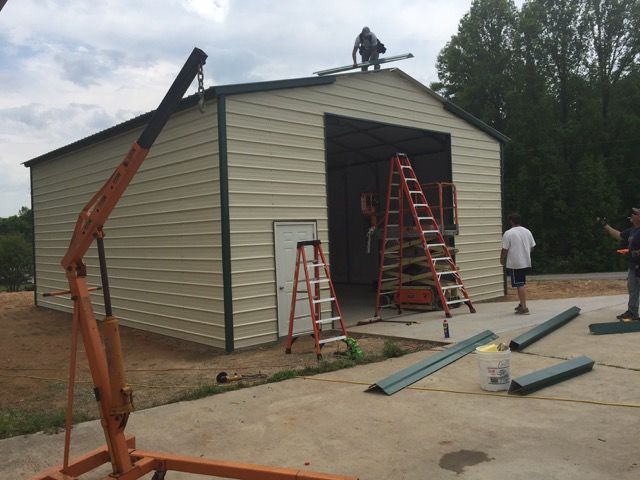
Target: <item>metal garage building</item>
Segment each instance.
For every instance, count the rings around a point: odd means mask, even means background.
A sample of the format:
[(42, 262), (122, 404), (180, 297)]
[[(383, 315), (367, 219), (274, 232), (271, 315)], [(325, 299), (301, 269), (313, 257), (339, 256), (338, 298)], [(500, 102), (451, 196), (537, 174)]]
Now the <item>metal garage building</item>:
[[(502, 269), (498, 261), (501, 236), (501, 150), (506, 137), (436, 94), (397, 68), (379, 71), (215, 87), (206, 90), (207, 106), (205, 114), (198, 112), (196, 96), (185, 98), (158, 138), (147, 159), (105, 226), (105, 241), (115, 315), (126, 325), (231, 350), (270, 342), (286, 334), (296, 242), (301, 239), (320, 238), (331, 257), (333, 283), (346, 286), (369, 285), (377, 269), (377, 256), (365, 252), (367, 224), (360, 212), (360, 193), (370, 191), (386, 194), (389, 159), (396, 151), (408, 154), (422, 182), (451, 181), (458, 185), (459, 233), (455, 241), (457, 261), (473, 301), (493, 298), (504, 293)], [(78, 213), (114, 170), (149, 119), (150, 112), (25, 163), (31, 169), (32, 205), (34, 215), (37, 304), (71, 312), (71, 302), (60, 297), (41, 297), (42, 292), (66, 289), (66, 281), (59, 263), (66, 250)], [(95, 246), (87, 254), (90, 284), (100, 285)], [(98, 293), (93, 303), (100, 314), (102, 298)]]

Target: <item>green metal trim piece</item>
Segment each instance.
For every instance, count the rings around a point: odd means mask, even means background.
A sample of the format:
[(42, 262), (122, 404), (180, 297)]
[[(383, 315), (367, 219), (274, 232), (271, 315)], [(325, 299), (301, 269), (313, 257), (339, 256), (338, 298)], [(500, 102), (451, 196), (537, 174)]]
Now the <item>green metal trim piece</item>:
[(33, 172), (30, 168), (29, 172), (30, 182), (30, 195), (31, 205), (32, 227), (32, 250), (33, 272), (34, 299), (34, 305), (38, 306), (37, 285), (36, 257), (35, 230), (35, 218), (34, 201), (33, 176)]
[(233, 309), (231, 265), (230, 230), (229, 196), (228, 173), (228, 161), (226, 115), (226, 96), (218, 96), (217, 101), (218, 141), (219, 149), (220, 204), (221, 214), (221, 236), (223, 284), (225, 339), (225, 350), (229, 353), (234, 351), (234, 336)]
[(590, 358), (585, 356), (581, 356), (553, 366), (522, 376), (512, 380), (508, 393), (513, 394), (525, 395), (546, 387), (560, 382), (591, 370), (595, 362)]
[(636, 332), (640, 332), (640, 321), (623, 322), (617, 321), (618, 322), (595, 323), (589, 325), (590, 333), (595, 335), (618, 334)]
[(411, 52), (406, 54), (404, 54), (388, 57), (383, 57), (376, 61), (371, 62), (367, 61), (350, 65), (313, 72), (315, 75), (323, 76), (342, 72), (357, 69), (362, 67), (366, 67), (373, 66), (396, 61), (405, 59), (414, 58), (414, 56)]
[(499, 337), (494, 333), (486, 330), (455, 345), (443, 351), (429, 357), (390, 376), (383, 379), (368, 387), (366, 391), (383, 391), (386, 395), (391, 395), (423, 378), (456, 361), (474, 350), (477, 346), (481, 346)]
[(579, 315), (580, 311), (578, 307), (574, 306), (561, 313), (523, 334), (511, 340), (510, 345), (510, 349), (513, 351), (519, 351), (567, 323), (574, 318)]
[(510, 138), (506, 136), (465, 110), (450, 101), (445, 99), (444, 102), (444, 109), (460, 117), (496, 139), (504, 143), (510, 142)]

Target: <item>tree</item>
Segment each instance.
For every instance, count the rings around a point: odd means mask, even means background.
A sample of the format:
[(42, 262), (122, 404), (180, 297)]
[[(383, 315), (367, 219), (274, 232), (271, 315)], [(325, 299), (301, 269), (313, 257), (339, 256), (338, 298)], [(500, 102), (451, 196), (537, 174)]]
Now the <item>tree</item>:
[(0, 218), (0, 235), (15, 234), (23, 236), (28, 242), (32, 241), (33, 227), (33, 213), (28, 207), (22, 207), (17, 215), (15, 215), (5, 218)]
[(511, 76), (514, 37), (517, 14), (516, 8), (512, 0), (474, 0), (469, 11), (459, 23), (458, 31), (440, 52), (437, 61), (437, 66), (440, 82), (432, 84), (431, 87), (495, 128), (502, 129), (507, 115), (505, 98), (512, 85)]
[(590, 78), (600, 93), (601, 111), (602, 117), (606, 119), (609, 113), (610, 96), (612, 89), (622, 76), (630, 72), (636, 61), (640, 52), (640, 44), (638, 36), (639, 18), (639, 6), (637, 1), (629, 0), (587, 0), (584, 18), (584, 22), (590, 33), (588, 40), (590, 48), (586, 57), (586, 63)]
[(21, 235), (0, 235), (0, 284), (6, 286), (9, 291), (18, 291), (22, 285), (28, 282), (33, 273), (32, 250), (30, 243), (25, 240)]

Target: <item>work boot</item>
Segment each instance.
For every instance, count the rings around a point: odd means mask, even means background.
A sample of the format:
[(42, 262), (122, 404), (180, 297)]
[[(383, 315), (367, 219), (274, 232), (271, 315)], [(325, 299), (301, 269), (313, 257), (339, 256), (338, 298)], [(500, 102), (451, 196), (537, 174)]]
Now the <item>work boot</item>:
[(528, 308), (523, 308), (521, 307), (515, 311), (516, 314), (525, 315), (529, 315), (530, 313)]
[(517, 311), (521, 309), (522, 308), (521, 304), (518, 304), (515, 308), (514, 310)]
[(628, 310), (627, 311), (621, 314), (616, 316), (616, 318), (622, 321), (627, 321), (634, 320), (638, 318), (638, 314), (634, 314), (634, 313)]

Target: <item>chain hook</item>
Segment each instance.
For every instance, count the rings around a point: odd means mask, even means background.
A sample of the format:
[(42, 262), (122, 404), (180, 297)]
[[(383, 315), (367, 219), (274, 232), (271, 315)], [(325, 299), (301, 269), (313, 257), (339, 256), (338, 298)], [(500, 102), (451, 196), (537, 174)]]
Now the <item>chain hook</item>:
[(204, 82), (203, 65), (201, 62), (198, 67), (197, 77), (198, 83), (198, 96), (199, 94), (198, 108), (201, 113), (205, 113), (205, 101)]

